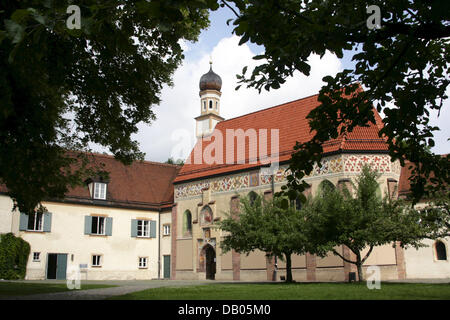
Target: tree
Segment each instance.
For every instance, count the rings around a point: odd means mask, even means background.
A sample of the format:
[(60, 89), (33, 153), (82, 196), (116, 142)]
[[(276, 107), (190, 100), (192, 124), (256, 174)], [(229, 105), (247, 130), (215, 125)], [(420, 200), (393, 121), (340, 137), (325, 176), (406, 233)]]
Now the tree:
[(286, 261), (286, 282), (292, 282), (291, 258), (292, 254), (304, 254), (306, 251), (306, 242), (305, 233), (302, 231), (304, 227), (304, 222), (302, 211), (297, 210), (292, 206), (286, 206), (286, 199), (276, 197), (267, 201), (258, 195), (256, 198), (244, 197), (240, 199), (240, 213), (237, 219), (231, 216), (218, 223), (218, 227), (227, 233), (221, 243), (221, 247), (225, 253), (233, 249), (240, 253), (249, 253), (255, 250), (260, 250), (266, 253), (267, 256), (275, 256)]
[(324, 55), (328, 51), (341, 58), (346, 54), (351, 56), (355, 66), (323, 79), (326, 83), (319, 92), (320, 105), (308, 114), (310, 126), (315, 135), (311, 141), (297, 144), (291, 162), (288, 188), (302, 192), (308, 185), (301, 180), (313, 170), (314, 162), (319, 164), (323, 154), (322, 143), (352, 131), (355, 126), (364, 126), (370, 122), (375, 123), (373, 105), (385, 115), (380, 135), (386, 138), (392, 160), (399, 159), (403, 166), (406, 159), (416, 164), (411, 179), (411, 189), (416, 202), (429, 191), (425, 187), (429, 176), (437, 183), (428, 188), (436, 190), (449, 183), (449, 156), (441, 157), (430, 152), (428, 147), (434, 147), (433, 132), (440, 129), (429, 124), (431, 111), (440, 113), (450, 81), (449, 75), (450, 61), (450, 2), (445, 0), (428, 1), (376, 0), (369, 3), (379, 7), (381, 14), (381, 28), (373, 28), (367, 23), (373, 19), (373, 12), (368, 13), (368, 2), (360, 0), (321, 1), (279, 0), (234, 0), (235, 7), (234, 33), (242, 37), (240, 43), (252, 42), (264, 46), (265, 51), (253, 58), (262, 62), (247, 75), (247, 66), (238, 77), (240, 84), (260, 90), (278, 89), (296, 70), (309, 76), (311, 67), (306, 59), (312, 54)]
[(436, 227), (431, 237), (427, 236), (427, 237), (432, 239), (450, 237), (450, 204), (449, 206), (450, 194), (448, 190), (446, 191), (440, 192), (433, 195), (433, 198), (429, 199), (428, 204), (424, 207), (419, 210), (424, 213), (423, 221), (429, 224), (435, 223)]
[(164, 84), (171, 84), (171, 76), (184, 57), (179, 41), (195, 41), (201, 30), (209, 26), (208, 9), (217, 9), (217, 2), (210, 0), (198, 1), (184, 0), (170, 1), (160, 0), (148, 1), (86, 0), (75, 2), (79, 5), (81, 20), (80, 29), (69, 29), (66, 22), (71, 16), (67, 1), (5, 0), (0, 5), (0, 183), (5, 184), (11, 197), (21, 212), (31, 213), (42, 200), (49, 198), (62, 198), (67, 191), (68, 187), (81, 184), (87, 176), (85, 151), (90, 151), (89, 146), (93, 143), (106, 147), (119, 160), (126, 164), (143, 157), (136, 142), (131, 137), (140, 122), (150, 123), (156, 118), (150, 107), (160, 102), (159, 95)]
[(181, 159), (175, 160), (171, 157), (169, 157), (167, 161), (164, 163), (171, 164), (180, 165), (184, 165), (184, 161)]
[[(347, 262), (357, 265), (359, 281), (364, 281), (362, 266), (372, 252), (374, 247), (400, 241), (402, 246), (423, 247), (421, 240), (426, 237), (431, 237), (437, 226), (436, 222), (425, 223), (426, 214), (415, 210), (400, 200), (391, 199), (387, 196), (382, 199), (377, 193), (379, 174), (370, 170), (369, 166), (365, 165), (356, 180), (354, 198), (347, 189), (339, 190), (333, 188), (325, 187), (322, 192), (308, 203), (304, 209), (306, 217), (309, 246), (314, 247), (313, 251), (322, 256), (331, 251)], [(333, 248), (344, 245), (354, 253), (356, 258), (352, 260), (345, 257)], [(367, 253), (363, 256), (362, 251), (368, 247)]]

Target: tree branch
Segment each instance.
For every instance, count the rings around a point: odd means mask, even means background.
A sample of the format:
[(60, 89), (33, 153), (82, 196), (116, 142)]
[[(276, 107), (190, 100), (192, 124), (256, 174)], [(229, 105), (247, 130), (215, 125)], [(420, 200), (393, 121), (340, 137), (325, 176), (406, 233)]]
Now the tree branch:
[(220, 1), (226, 6), (235, 14), (238, 19), (240, 16), (234, 9), (234, 8), (229, 5), (225, 0)]
[(363, 258), (361, 263), (364, 264), (364, 263), (371, 253), (373, 249), (373, 245), (371, 245), (369, 250), (365, 256), (364, 258)]
[(354, 261), (349, 260), (345, 258), (335, 250), (333, 248), (332, 252), (336, 255), (343, 259), (344, 261), (349, 263), (356, 264), (356, 262)]

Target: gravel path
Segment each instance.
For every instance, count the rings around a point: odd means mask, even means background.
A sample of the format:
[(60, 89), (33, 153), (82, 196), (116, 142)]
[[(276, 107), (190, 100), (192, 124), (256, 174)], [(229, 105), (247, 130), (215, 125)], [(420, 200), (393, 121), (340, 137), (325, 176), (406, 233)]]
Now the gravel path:
[[(198, 285), (204, 285), (214, 283), (210, 281), (201, 281), (161, 280), (153, 280), (149, 281), (87, 281), (81, 282), (87, 284), (94, 284), (117, 285), (117, 287), (82, 290), (73, 290), (62, 292), (39, 294), (20, 296), (13, 296), (0, 299), (7, 300), (101, 300), (116, 296), (124, 295), (130, 293), (154, 288), (167, 287), (176, 287)], [(39, 283), (66, 283), (64, 282), (49, 282), (39, 281)], [(30, 283), (35, 281), (25, 281)]]

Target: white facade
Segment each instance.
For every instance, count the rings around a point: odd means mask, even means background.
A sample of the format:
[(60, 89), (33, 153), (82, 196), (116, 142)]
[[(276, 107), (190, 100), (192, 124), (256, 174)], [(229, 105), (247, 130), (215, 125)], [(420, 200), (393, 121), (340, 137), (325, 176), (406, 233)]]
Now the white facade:
[(436, 240), (424, 240), (423, 243), (428, 246), (417, 249), (413, 248), (405, 249), (405, 261), (407, 278), (414, 279), (446, 278), (450, 278), (450, 263), (448, 255), (449, 253), (450, 238), (446, 238), (437, 240), (442, 242), (445, 245), (447, 258), (446, 260), (438, 260), (438, 256), (435, 248)]
[[(67, 275), (76, 270), (81, 270), (81, 280), (144, 280), (162, 278), (162, 261), (157, 260), (164, 255), (170, 255), (170, 235), (164, 237), (160, 244), (160, 231), (157, 227), (155, 238), (147, 237), (132, 236), (132, 220), (150, 220), (159, 225), (159, 217), (162, 216), (165, 224), (170, 224), (170, 213), (161, 214), (157, 211), (116, 208), (99, 206), (51, 202), (43, 203), (51, 214), (51, 221), (50, 232), (34, 231), (20, 231), (20, 216), (18, 212), (11, 213), (12, 203), (9, 197), (0, 195), (0, 227), (1, 233), (12, 232), (29, 243), (31, 248), (27, 268), (26, 279), (46, 279), (48, 275), (49, 254), (67, 254)], [(99, 235), (85, 234), (85, 216), (98, 216), (112, 218), (112, 229), (111, 235)], [(100, 255), (100, 266), (93, 266), (93, 255)], [(139, 266), (139, 258), (146, 258), (147, 266)], [(34, 262), (35, 253), (39, 253), (39, 260)], [(158, 267), (161, 263), (160, 275), (158, 273)]]

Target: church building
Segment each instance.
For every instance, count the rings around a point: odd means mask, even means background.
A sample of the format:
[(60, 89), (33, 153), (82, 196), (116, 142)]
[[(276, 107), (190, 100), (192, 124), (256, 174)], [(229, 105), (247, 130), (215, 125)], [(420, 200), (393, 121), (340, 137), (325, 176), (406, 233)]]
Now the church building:
[[(174, 205), (172, 211), (172, 279), (268, 280), (279, 280), (279, 276), (285, 275), (285, 265), (283, 261), (266, 258), (265, 253), (258, 251), (246, 255), (233, 252), (223, 253), (219, 245), (224, 234), (214, 227), (214, 223), (230, 215), (239, 215), (239, 197), (254, 193), (266, 197), (272, 197), (286, 182), (288, 163), (296, 141), (301, 143), (313, 138), (306, 117), (311, 110), (319, 105), (318, 94), (230, 119), (223, 119), (220, 115), (220, 102), (222, 82), (220, 76), (214, 73), (212, 68), (200, 78), (200, 116), (196, 117), (197, 125), (197, 143), (174, 181)], [(315, 167), (312, 173), (305, 179), (311, 186), (305, 193), (315, 195), (325, 183), (338, 188), (345, 185), (350, 187), (350, 183), (360, 172), (363, 164), (368, 164), (382, 174), (379, 180), (379, 193), (394, 195), (400, 178), (401, 168), (399, 162), (391, 162), (386, 142), (377, 135), (383, 123), (375, 110), (376, 123), (365, 127), (358, 127), (346, 136), (325, 143), (322, 167)], [(292, 263), (294, 279), (298, 281), (343, 281), (348, 279), (349, 272), (355, 272), (355, 266), (347, 263), (332, 254), (324, 258), (307, 254), (302, 256), (294, 256)], [(404, 249), (386, 245), (374, 249), (364, 266), (380, 265), (382, 279), (405, 279)], [(345, 247), (337, 249), (346, 257), (351, 257), (351, 252)]]

